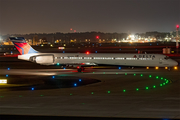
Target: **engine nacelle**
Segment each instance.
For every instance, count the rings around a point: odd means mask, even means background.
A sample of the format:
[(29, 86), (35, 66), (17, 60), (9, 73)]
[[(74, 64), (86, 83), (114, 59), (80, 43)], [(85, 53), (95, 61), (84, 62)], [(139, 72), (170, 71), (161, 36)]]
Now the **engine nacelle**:
[(54, 63), (54, 55), (39, 55), (35, 56), (31, 56), (29, 59), (29, 61), (34, 62), (39, 64), (48, 65), (53, 65)]

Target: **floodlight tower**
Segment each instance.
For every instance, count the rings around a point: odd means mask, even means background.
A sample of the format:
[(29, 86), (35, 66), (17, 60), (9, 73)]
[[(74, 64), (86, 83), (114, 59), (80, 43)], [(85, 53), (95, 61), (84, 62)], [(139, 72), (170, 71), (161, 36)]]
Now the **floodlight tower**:
[(179, 25), (176, 25), (176, 45), (177, 53), (178, 55), (178, 50), (179, 46), (178, 41), (179, 37), (178, 33), (179, 27)]

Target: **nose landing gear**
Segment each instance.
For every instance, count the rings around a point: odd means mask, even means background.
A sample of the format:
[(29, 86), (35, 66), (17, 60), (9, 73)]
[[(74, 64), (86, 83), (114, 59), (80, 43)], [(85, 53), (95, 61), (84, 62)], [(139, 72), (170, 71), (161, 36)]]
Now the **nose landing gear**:
[(79, 67), (78, 65), (77, 70), (79, 72), (81, 72), (85, 70), (85, 68), (83, 67)]

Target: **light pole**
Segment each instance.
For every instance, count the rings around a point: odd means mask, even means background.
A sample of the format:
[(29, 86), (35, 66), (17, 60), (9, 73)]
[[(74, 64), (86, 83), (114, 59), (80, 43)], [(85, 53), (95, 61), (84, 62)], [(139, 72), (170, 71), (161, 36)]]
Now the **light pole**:
[(176, 45), (177, 53), (178, 55), (178, 50), (179, 46), (178, 42), (179, 34), (178, 36), (179, 25), (176, 25)]

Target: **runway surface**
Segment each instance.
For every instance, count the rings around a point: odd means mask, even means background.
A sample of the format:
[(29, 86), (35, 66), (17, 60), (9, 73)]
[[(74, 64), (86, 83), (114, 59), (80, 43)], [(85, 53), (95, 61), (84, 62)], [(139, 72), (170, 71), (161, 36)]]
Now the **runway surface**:
[[(180, 70), (172, 70), (170, 71), (162, 69), (156, 70), (152, 68), (148, 70), (144, 68), (127, 69), (96, 69), (90, 68), (82, 73), (78, 73), (73, 69), (9, 69), (11, 70), (4, 69), (0, 69), (0, 75), (7, 78), (14, 75), (21, 75), (23, 80), (38, 81), (40, 77), (44, 77), (50, 81), (54, 80), (58, 81), (63, 80), (71, 80), (73, 86), (65, 88), (62, 87), (50, 89), (40, 89), (36, 90), (36, 88), (32, 89), (18, 90), (14, 89), (10, 89), (17, 84), (5, 85), (0, 85), (1, 89), (0, 90), (0, 114), (21, 115), (37, 115), (60, 116), (74, 116), (97, 117), (116, 117), (139, 118), (172, 118), (180, 119)], [(97, 80), (100, 82), (91, 83), (90, 80)], [(81, 85), (82, 82), (90, 84)], [(76, 82), (72, 82), (73, 79)], [(27, 76), (26, 79), (24, 77)]]

